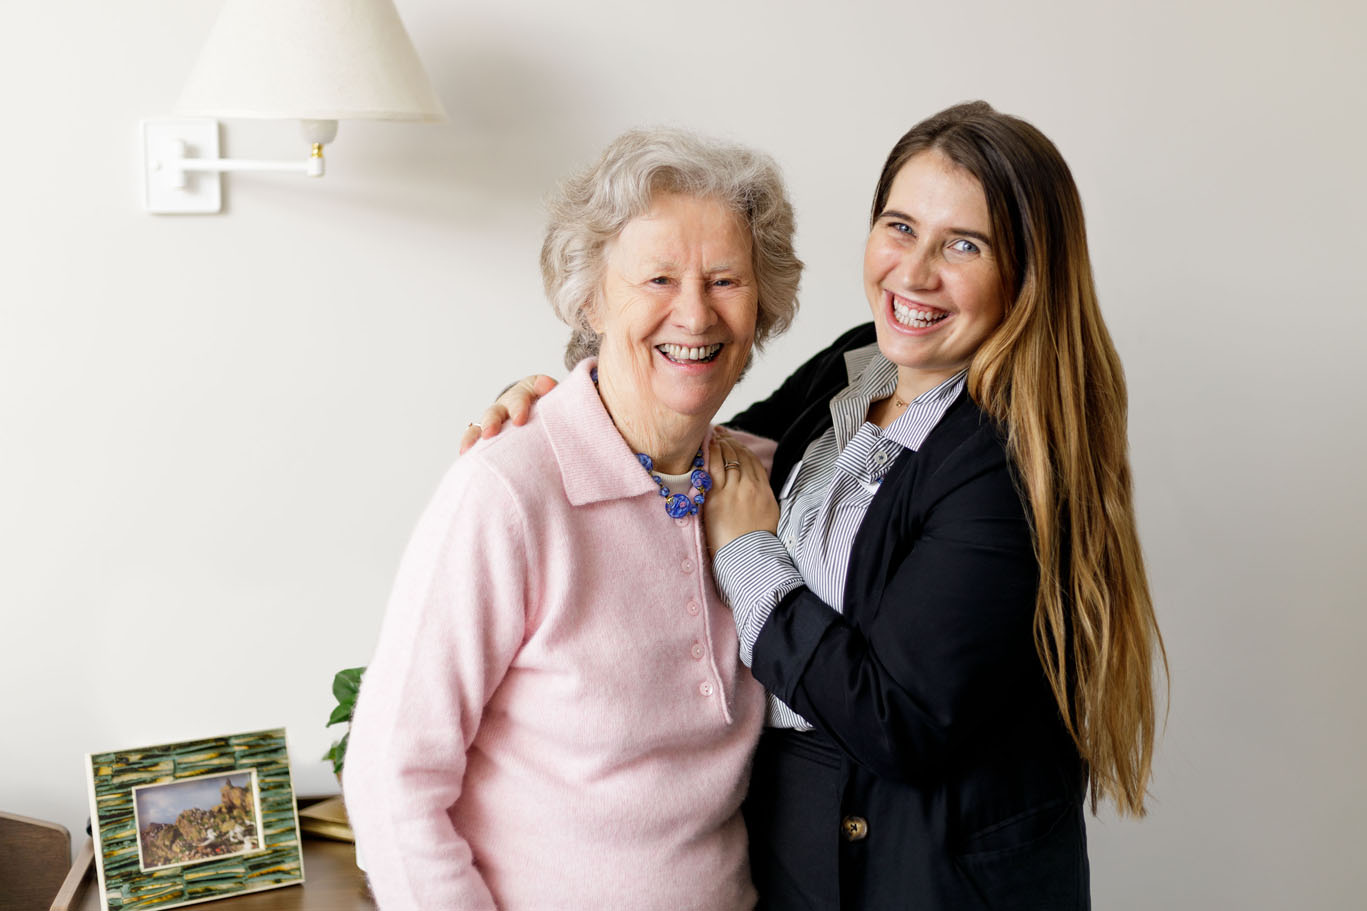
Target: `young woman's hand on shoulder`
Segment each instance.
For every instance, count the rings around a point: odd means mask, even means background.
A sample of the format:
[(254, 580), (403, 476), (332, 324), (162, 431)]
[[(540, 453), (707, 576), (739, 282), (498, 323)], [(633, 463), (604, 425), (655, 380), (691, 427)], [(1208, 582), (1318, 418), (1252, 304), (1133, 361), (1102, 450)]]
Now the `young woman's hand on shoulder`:
[(715, 552), (732, 541), (752, 531), (763, 530), (776, 534), (779, 516), (779, 506), (772, 492), (766, 468), (750, 450), (719, 428), (711, 444), (709, 462), (713, 483), (702, 512), (710, 551)]
[(470, 423), (460, 438), (459, 453), (463, 454), (481, 439), (493, 438), (500, 432), (505, 421), (510, 420), (516, 426), (524, 425), (530, 416), (532, 405), (557, 385), (557, 381), (549, 376), (537, 374), (526, 377), (507, 388), (481, 416), (479, 421)]

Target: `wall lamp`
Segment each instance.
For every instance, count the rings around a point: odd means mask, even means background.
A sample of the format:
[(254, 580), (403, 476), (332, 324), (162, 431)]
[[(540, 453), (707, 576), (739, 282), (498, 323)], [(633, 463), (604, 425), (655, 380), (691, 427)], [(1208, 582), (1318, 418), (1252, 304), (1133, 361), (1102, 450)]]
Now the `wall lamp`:
[[(221, 173), (235, 171), (282, 171), (320, 178), (324, 173), (323, 147), (336, 137), (339, 119), (356, 119), (440, 122), (447, 118), (391, 0), (227, 0), (175, 108), (180, 118), (141, 121), (145, 208), (152, 213), (217, 213), (221, 211)], [(301, 120), (309, 154), (292, 161), (260, 161), (219, 158), (217, 118)]]

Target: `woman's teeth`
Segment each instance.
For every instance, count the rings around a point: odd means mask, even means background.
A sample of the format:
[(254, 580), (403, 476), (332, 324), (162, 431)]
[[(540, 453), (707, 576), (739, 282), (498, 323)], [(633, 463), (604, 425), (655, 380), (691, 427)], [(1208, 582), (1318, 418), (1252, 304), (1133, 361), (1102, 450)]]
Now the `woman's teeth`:
[(910, 308), (903, 305), (894, 298), (892, 302), (893, 311), (898, 322), (913, 328), (926, 328), (946, 318), (949, 314), (943, 311), (929, 311)]
[(672, 344), (663, 344), (656, 348), (669, 359), (676, 362), (711, 362), (723, 348), (721, 343), (698, 347), (688, 347)]

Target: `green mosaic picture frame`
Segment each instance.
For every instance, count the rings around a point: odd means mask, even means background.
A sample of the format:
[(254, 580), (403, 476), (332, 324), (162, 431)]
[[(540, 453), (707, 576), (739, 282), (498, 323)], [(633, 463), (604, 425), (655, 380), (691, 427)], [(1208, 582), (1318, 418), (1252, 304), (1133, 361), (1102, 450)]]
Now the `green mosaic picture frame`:
[[(167, 909), (305, 882), (297, 812), (283, 728), (141, 748), (87, 755), (87, 773), (98, 880), (104, 911), (138, 911)], [(179, 817), (168, 817), (182, 807)]]

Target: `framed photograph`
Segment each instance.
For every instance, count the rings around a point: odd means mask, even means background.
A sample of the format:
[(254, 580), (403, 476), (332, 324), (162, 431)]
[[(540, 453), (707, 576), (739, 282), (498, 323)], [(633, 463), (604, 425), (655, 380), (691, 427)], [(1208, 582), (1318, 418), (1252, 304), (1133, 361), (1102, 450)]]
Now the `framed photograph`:
[(277, 729), (88, 755), (87, 770), (98, 881), (105, 911), (167, 909), (304, 882), (298, 819), (283, 729)]

